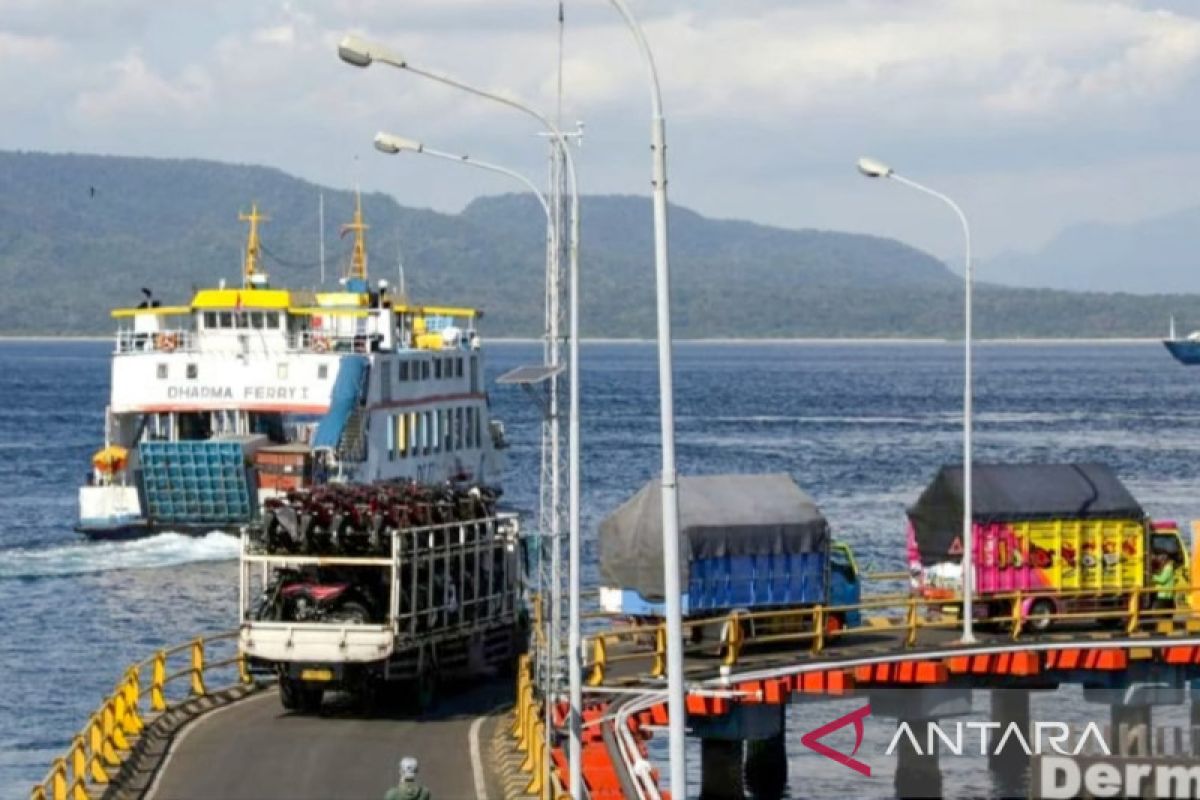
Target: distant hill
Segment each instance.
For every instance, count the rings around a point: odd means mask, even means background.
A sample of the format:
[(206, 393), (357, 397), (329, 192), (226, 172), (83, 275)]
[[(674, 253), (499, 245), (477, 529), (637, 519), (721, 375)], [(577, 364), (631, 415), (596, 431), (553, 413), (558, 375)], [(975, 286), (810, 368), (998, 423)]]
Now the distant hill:
[[(144, 285), (165, 302), (185, 301), (193, 287), (238, 280), (245, 227), (236, 217), (254, 201), (272, 218), (261, 230), (268, 268), (276, 284), (310, 288), (319, 284), (317, 194), (324, 191), (329, 277), (336, 276), (349, 241), (338, 239), (339, 226), (350, 218), (353, 201), (350, 193), (325, 189), (273, 169), (211, 162), (0, 152), (0, 333), (109, 333), (108, 308), (136, 302)], [(828, 231), (776, 229), (747, 222), (709, 219), (681, 207), (672, 208), (670, 228), (675, 330), (679, 337), (899, 336), (954, 337), (961, 331), (961, 281), (934, 258), (893, 240)], [(481, 198), (456, 215), (405, 207), (383, 194), (363, 197), (372, 275), (395, 281), (401, 251), (410, 295), (417, 301), (476, 305), (486, 310), (485, 331), (492, 335), (538, 335), (542, 319), (545, 219), (532, 197), (518, 195)], [(649, 201), (640, 197), (596, 196), (583, 199), (582, 330), (588, 336), (643, 337), (654, 335), (652, 228)], [(977, 330), (981, 336), (1143, 336), (1160, 334), (1173, 313), (1183, 327), (1200, 327), (1200, 297), (1146, 297), (1007, 289), (985, 285), (977, 288)]]
[(1005, 253), (980, 266), (980, 274), (997, 283), (1009, 285), (1073, 290), (1083, 288), (1144, 294), (1200, 292), (1200, 206), (1129, 224), (1088, 223), (1068, 227), (1039, 251), (1028, 253)]

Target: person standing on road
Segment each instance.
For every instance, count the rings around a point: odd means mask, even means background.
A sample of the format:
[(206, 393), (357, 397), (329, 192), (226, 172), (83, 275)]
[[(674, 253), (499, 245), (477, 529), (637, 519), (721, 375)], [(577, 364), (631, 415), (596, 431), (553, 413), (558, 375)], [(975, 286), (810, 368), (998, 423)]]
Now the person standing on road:
[(385, 795), (384, 800), (431, 800), (431, 794), (428, 788), (418, 782), (417, 777), (419, 767), (417, 759), (410, 757), (403, 757), (400, 762), (400, 780), (398, 785), (389, 789)]

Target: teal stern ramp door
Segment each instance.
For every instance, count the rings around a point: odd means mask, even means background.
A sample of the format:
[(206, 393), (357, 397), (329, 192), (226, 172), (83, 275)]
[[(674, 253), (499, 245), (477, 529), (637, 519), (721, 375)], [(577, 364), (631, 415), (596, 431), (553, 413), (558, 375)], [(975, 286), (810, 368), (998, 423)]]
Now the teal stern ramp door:
[(312, 443), (313, 449), (324, 448), (336, 449), (340, 444), (348, 422), (361, 401), (365, 389), (368, 360), (366, 356), (358, 355), (347, 355), (340, 358), (337, 376), (333, 387), (328, 411), (318, 424)]
[(198, 441), (145, 441), (139, 444), (143, 489), (148, 521), (156, 527), (179, 526), (183, 528), (225, 528), (248, 523), (257, 507), (257, 500), (248, 465), (254, 451), (268, 443), (264, 435), (253, 435)]

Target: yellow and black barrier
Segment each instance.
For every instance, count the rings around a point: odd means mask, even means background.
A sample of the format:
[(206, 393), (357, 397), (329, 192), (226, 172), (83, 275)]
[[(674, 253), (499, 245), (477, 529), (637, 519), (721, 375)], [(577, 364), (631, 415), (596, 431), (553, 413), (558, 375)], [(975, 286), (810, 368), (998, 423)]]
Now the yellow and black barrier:
[[(208, 649), (216, 642), (236, 641), (237, 631), (204, 638), (198, 638), (184, 645), (159, 651), (152, 657), (129, 668), (121, 680), (73, 740), (65, 755), (55, 759), (47, 776), (31, 790), (31, 800), (88, 800), (102, 795), (134, 748), (150, 722), (149, 715), (159, 715), (188, 700), (208, 694), (204, 676), (216, 669), (237, 666), (239, 682), (249, 683), (250, 679), (240, 652), (229, 658), (211, 660)], [(175, 703), (167, 699), (167, 686), (178, 679), (187, 679), (188, 694)], [(187, 654), (187, 666), (174, 672), (167, 672), (172, 659)], [(142, 700), (150, 706), (148, 715), (142, 714)], [(149, 681), (143, 684), (143, 673), (149, 673)]]

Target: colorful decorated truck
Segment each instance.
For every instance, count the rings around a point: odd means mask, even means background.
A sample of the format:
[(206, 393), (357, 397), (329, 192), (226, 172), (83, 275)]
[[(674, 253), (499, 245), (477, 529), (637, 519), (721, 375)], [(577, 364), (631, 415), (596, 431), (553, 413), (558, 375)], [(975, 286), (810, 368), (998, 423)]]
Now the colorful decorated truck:
[[(1054, 614), (1125, 610), (1134, 591), (1152, 586), (1153, 564), (1158, 554), (1171, 561), (1178, 586), (1187, 586), (1188, 554), (1176, 523), (1151, 521), (1141, 506), (1106, 464), (976, 464), (973, 470), (973, 560), (975, 568), (976, 614), (993, 618), (1010, 616), (1015, 595), (1020, 592), (1021, 611), (1029, 628), (1042, 631), (1050, 626)], [(944, 466), (909, 511), (908, 550), (913, 589), (927, 599), (957, 600), (962, 588), (963, 470), (958, 466)], [(1146, 604), (1153, 593), (1143, 593)]]
[[(786, 474), (681, 476), (678, 486), (682, 604), (684, 615), (690, 619), (718, 616), (736, 610), (758, 611), (821, 606), (840, 608), (827, 616), (828, 629), (860, 625), (859, 610), (843, 608), (860, 604), (861, 585), (850, 547), (833, 541), (829, 523), (809, 496)], [(600, 605), (606, 612), (650, 622), (664, 616), (661, 489), (658, 480), (653, 480), (606, 518), (600, 526)]]

